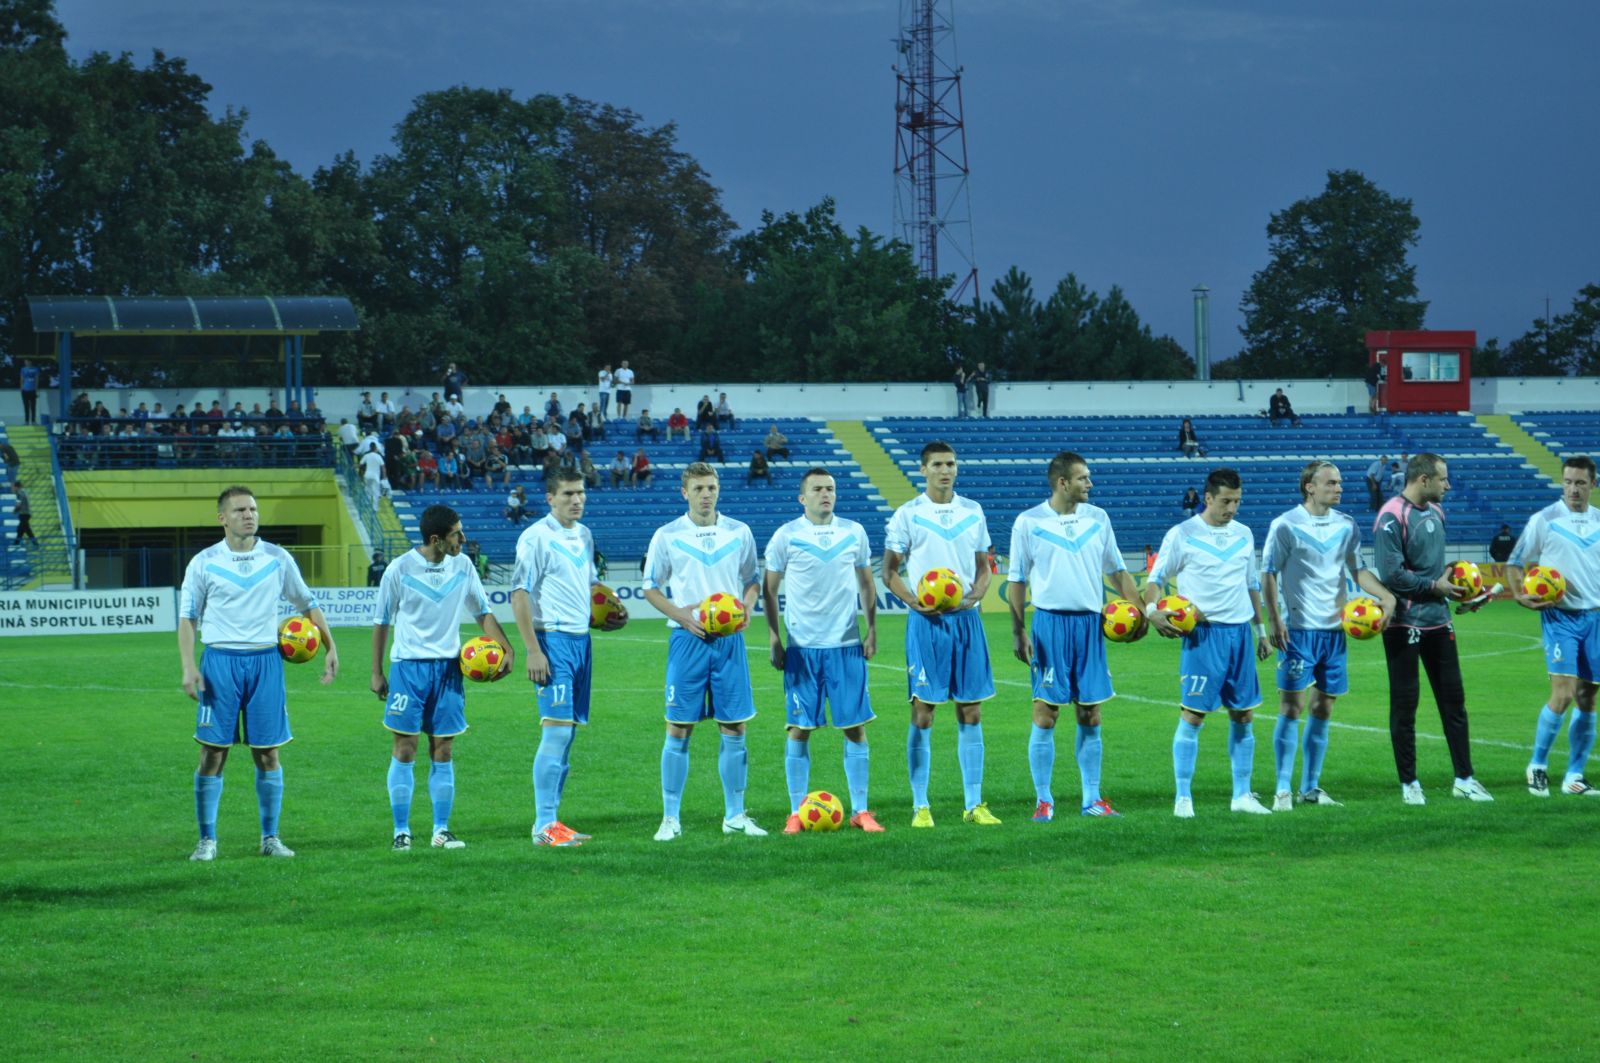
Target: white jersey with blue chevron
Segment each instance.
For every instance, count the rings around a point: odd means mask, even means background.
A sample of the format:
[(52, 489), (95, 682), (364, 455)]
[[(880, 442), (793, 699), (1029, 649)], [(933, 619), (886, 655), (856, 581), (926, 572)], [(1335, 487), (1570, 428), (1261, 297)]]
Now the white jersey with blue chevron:
[(783, 620), (791, 645), (817, 649), (859, 644), (858, 616), (860, 588), (857, 571), (871, 568), (870, 547), (865, 529), (857, 522), (834, 515), (827, 523), (814, 523), (804, 515), (780, 527), (770, 539), (763, 559), (767, 571), (784, 573)]
[(1576, 611), (1600, 608), (1600, 515), (1592, 506), (1581, 513), (1572, 511), (1563, 499), (1537, 512), (1529, 519), (1511, 554), (1510, 563), (1524, 568), (1537, 564), (1556, 568), (1565, 578), (1566, 592), (1559, 606), (1562, 610)]
[(1208, 620), (1220, 623), (1249, 623), (1256, 617), (1248, 592), (1260, 590), (1252, 530), (1235, 520), (1216, 528), (1197, 515), (1180, 523), (1166, 533), (1149, 576), (1150, 581), (1163, 583), (1176, 579), (1177, 593), (1195, 604)]
[(591, 588), (598, 578), (592, 535), (579, 521), (567, 529), (552, 515), (547, 515), (523, 531), (518, 538), (512, 586), (528, 592), (533, 625), (536, 631), (552, 631), (568, 634), (588, 634), (591, 612)]
[(280, 599), (287, 600), (301, 613), (318, 606), (293, 557), (285, 549), (258, 539), (251, 550), (240, 554), (230, 549), (225, 539), (198, 553), (188, 564), (180, 594), (180, 617), (199, 623), (201, 640), (205, 645), (236, 649), (251, 649), (277, 645)]
[(1353, 517), (1331, 508), (1324, 516), (1315, 516), (1302, 504), (1277, 517), (1271, 524), (1262, 550), (1261, 571), (1276, 573), (1285, 607), (1286, 627), (1297, 629), (1335, 629), (1341, 627), (1342, 609), (1347, 597), (1347, 576), (1360, 571), (1359, 534)]
[(1107, 513), (1098, 507), (1079, 502), (1072, 513), (1060, 514), (1047, 501), (1022, 513), (1013, 524), (1007, 581), (1029, 584), (1033, 606), (1058, 611), (1099, 611), (1105, 602), (1103, 575), (1126, 570)]
[(921, 575), (934, 568), (948, 568), (959, 577), (964, 591), (970, 590), (976, 579), (976, 555), (988, 550), (991, 544), (985, 516), (980, 504), (955, 493), (949, 503), (936, 503), (924, 492), (898, 508), (888, 522), (884, 546), (905, 558), (902, 568), (907, 584), (914, 588)]
[(436, 564), (430, 562), (415, 548), (389, 562), (384, 572), (374, 606), (373, 624), (393, 626), (392, 660), (426, 660), (454, 658), (461, 650), (460, 625), (464, 619), (476, 620), (491, 610), (474, 562), (465, 553), (444, 557)]
[[(712, 593), (720, 592), (742, 597), (745, 588), (756, 582), (757, 556), (753, 534), (745, 523), (721, 514), (711, 526), (698, 526), (686, 514), (662, 526), (653, 534), (646, 556), (644, 587), (660, 590), (678, 607), (691, 610)], [(669, 628), (680, 627), (675, 621), (668, 619)]]

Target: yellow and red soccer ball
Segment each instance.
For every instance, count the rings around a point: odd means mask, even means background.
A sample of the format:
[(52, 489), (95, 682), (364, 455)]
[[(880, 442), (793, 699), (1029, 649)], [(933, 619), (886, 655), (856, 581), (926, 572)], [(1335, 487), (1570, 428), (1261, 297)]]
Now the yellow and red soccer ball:
[(1198, 614), (1191, 602), (1182, 596), (1170, 595), (1157, 600), (1157, 608), (1164, 611), (1170, 610), (1173, 614), (1168, 619), (1170, 624), (1181, 633), (1190, 633), (1198, 623)]
[(612, 589), (603, 584), (596, 583), (591, 590), (591, 613), (589, 625), (592, 629), (601, 629), (614, 617), (621, 613), (622, 607), (619, 598)]
[(460, 652), (460, 665), (463, 676), (472, 682), (485, 682), (494, 678), (499, 672), (506, 658), (505, 648), (495, 640), (486, 636), (476, 636), (466, 641)]
[(309, 618), (302, 616), (292, 616), (285, 619), (280, 626), (278, 634), (280, 653), (287, 663), (303, 663), (314, 658), (321, 644), (319, 631)]
[(1384, 618), (1384, 610), (1377, 601), (1369, 597), (1358, 597), (1347, 601), (1342, 610), (1342, 627), (1346, 635), (1352, 639), (1363, 640), (1369, 639), (1377, 635)]
[(742, 601), (734, 595), (721, 592), (714, 592), (703, 600), (698, 607), (696, 616), (707, 635), (718, 637), (735, 634), (746, 625), (746, 613)]
[(845, 817), (842, 804), (838, 797), (827, 791), (813, 791), (806, 796), (799, 809), (799, 815), (803, 831), (824, 832), (836, 831), (843, 825)]
[(1557, 603), (1564, 597), (1566, 586), (1565, 578), (1558, 570), (1552, 567), (1533, 565), (1527, 571), (1523, 580), (1523, 589), (1526, 594), (1543, 602)]
[(1483, 578), (1478, 565), (1472, 561), (1459, 560), (1450, 563), (1446, 568), (1445, 575), (1450, 583), (1465, 590), (1468, 598), (1475, 598), (1483, 592)]
[(1102, 631), (1106, 639), (1115, 642), (1129, 642), (1136, 635), (1141, 625), (1141, 615), (1137, 606), (1127, 599), (1117, 598), (1105, 604), (1102, 609)]
[(925, 573), (918, 582), (916, 592), (919, 603), (925, 608), (943, 612), (948, 612), (958, 607), (963, 599), (964, 593), (960, 579), (953, 571), (947, 568), (934, 568)]

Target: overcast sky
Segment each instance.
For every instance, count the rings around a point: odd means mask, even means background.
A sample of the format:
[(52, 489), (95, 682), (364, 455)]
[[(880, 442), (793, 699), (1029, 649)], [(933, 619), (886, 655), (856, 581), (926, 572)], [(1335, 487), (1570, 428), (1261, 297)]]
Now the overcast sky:
[[(1600, 113), (1600, 4), (1570, 0), (1516, 4), (1465, 0), (1311, 3), (1294, 0), (956, 0), (955, 22), (968, 134), (974, 243), (984, 291), (1013, 264), (1032, 276), (1041, 299), (1070, 271), (1099, 292), (1119, 284), (1150, 326), (1192, 347), (1191, 289), (1199, 282), (1212, 288), (1212, 358), (1237, 353), (1240, 296), (1265, 259), (1268, 216), (1322, 189), (1328, 169), (1357, 168), (1388, 193), (1413, 200), (1422, 235), (1413, 255), (1429, 327), (1477, 329), (1480, 340), (1520, 336), (1550, 303), (1560, 313), (1583, 284), (1600, 282), (1600, 147), (1594, 132)], [(366, 162), (388, 149), (393, 128), (419, 93), (456, 84), (585, 97), (636, 110), (649, 124), (676, 123), (681, 147), (701, 161), (740, 227), (754, 227), (763, 209), (800, 211), (831, 194), (846, 226), (892, 232), (897, 0), (469, 0), (456, 4), (397, 0), (57, 0), (73, 55), (127, 50), (143, 63), (159, 47), (213, 84), (212, 104), (248, 109), (248, 129), (306, 174), (348, 149)]]

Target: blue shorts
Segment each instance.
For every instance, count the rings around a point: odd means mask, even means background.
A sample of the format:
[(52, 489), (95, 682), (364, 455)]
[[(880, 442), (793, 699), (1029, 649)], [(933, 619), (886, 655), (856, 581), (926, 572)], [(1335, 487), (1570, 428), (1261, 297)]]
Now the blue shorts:
[(1208, 622), (1200, 624), (1190, 634), (1183, 636), (1180, 657), (1180, 703), (1183, 708), (1203, 714), (1222, 708), (1241, 711), (1257, 708), (1262, 701), (1256, 669), (1255, 635), (1248, 623), (1235, 624)]
[(1096, 705), (1115, 697), (1101, 629), (1102, 618), (1099, 612), (1060, 612), (1036, 608), (1032, 624), (1032, 687), (1034, 700), (1056, 707), (1068, 704)]
[(405, 659), (392, 661), (389, 682), (389, 694), (385, 707), (383, 725), (396, 734), (411, 735), (425, 733), (433, 737), (454, 737), (466, 731), (464, 684), (458, 657), (435, 659)]
[(784, 683), (787, 726), (811, 731), (827, 724), (824, 701), (831, 710), (833, 726), (842, 729), (861, 726), (876, 718), (870, 707), (866, 661), (860, 644), (816, 649), (790, 645), (785, 652)]
[(1600, 610), (1579, 611), (1548, 609), (1540, 613), (1544, 649), (1548, 674), (1578, 678), (1585, 682), (1600, 682)]
[(276, 648), (270, 647), (258, 650), (235, 650), (206, 647), (199, 665), (205, 686), (198, 702), (195, 741), (210, 746), (224, 748), (237, 744), (266, 749), (279, 747), (292, 740), (287, 714), (284, 662)]
[(699, 638), (683, 628), (674, 628), (670, 631), (665, 688), (665, 717), (668, 722), (691, 725), (713, 717), (721, 725), (747, 721), (756, 715), (753, 698), (745, 640), (737, 635), (707, 639)]
[(908, 614), (905, 642), (909, 698), (936, 705), (951, 700), (961, 703), (974, 703), (994, 697), (994, 682), (981, 617), (975, 607), (930, 617), (914, 610)]
[(1342, 629), (1288, 629), (1289, 650), (1277, 653), (1277, 686), (1280, 691), (1299, 692), (1313, 686), (1328, 696), (1341, 696), (1349, 692), (1346, 637)]
[(538, 688), (537, 700), (540, 719), (587, 724), (589, 717), (592, 665), (591, 640), (588, 634), (567, 634), (556, 632), (538, 632), (536, 638), (549, 663), (550, 673), (548, 682)]

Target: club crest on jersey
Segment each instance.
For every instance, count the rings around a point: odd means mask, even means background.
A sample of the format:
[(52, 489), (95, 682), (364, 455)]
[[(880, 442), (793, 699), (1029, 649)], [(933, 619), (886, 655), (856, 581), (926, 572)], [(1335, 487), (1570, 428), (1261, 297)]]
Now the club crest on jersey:
[(253, 567), (253, 559), (247, 556), (235, 556), (233, 559), (237, 565), (241, 574), (248, 575), (251, 571)]
[(954, 514), (949, 510), (945, 510), (938, 513), (937, 517), (939, 521), (944, 527), (948, 528), (952, 525), (954, 518)]

